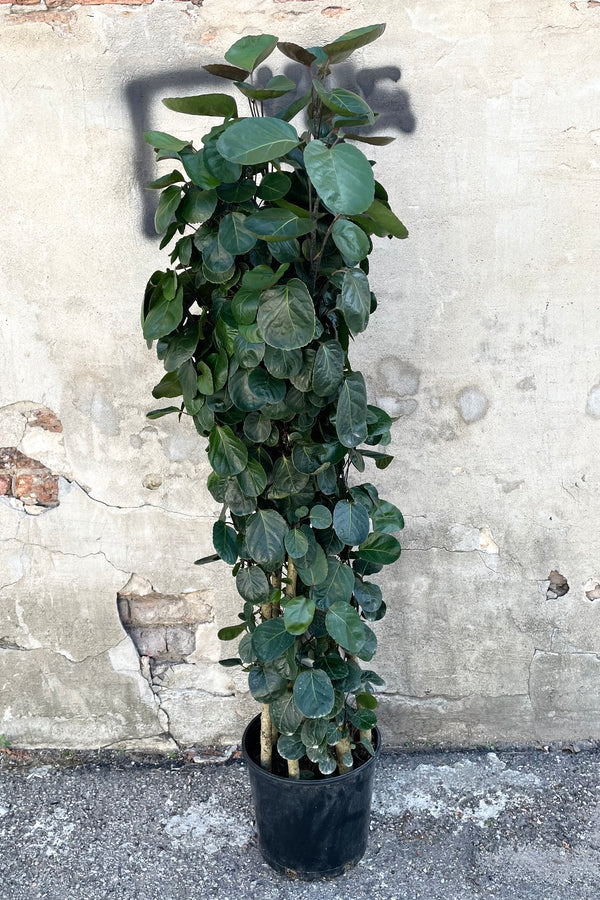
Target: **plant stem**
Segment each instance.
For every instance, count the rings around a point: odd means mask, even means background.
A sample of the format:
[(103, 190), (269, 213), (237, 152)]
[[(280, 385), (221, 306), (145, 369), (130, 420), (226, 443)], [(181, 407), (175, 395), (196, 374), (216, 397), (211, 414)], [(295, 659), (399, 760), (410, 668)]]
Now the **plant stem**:
[(353, 766), (346, 766), (343, 761), (344, 754), (351, 752), (350, 737), (343, 738), (335, 747), (338, 765), (339, 774), (342, 775), (352, 770)]
[(260, 744), (260, 759), (261, 767), (267, 771), (271, 771), (272, 763), (272, 724), (269, 711), (269, 703), (262, 704), (261, 719)]
[(288, 778), (299, 779), (300, 775), (299, 760), (288, 760)]
[(370, 729), (366, 730), (360, 730), (360, 737), (361, 741), (366, 739), (367, 740), (371, 743), (372, 743), (372, 731), (373, 730)]
[[(297, 573), (294, 564), (289, 556), (287, 558), (287, 578), (288, 582), (286, 586), (286, 596), (290, 598), (294, 597), (296, 593)], [(300, 775), (299, 760), (288, 760), (288, 777), (292, 779), (299, 779)]]

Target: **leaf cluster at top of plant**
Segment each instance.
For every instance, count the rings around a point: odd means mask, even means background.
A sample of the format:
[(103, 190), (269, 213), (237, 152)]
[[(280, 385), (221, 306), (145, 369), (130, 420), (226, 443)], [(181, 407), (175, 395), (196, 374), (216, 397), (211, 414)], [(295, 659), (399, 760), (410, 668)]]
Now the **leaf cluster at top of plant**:
[[(227, 64), (205, 66), (213, 74), (231, 80), (251, 109), (244, 117), (232, 95), (217, 93), (164, 100), (170, 110), (220, 119), (202, 138), (201, 147), (159, 131), (145, 134), (160, 160), (174, 160), (176, 166), (149, 186), (161, 191), (154, 223), (163, 236), (161, 249), (174, 240), (170, 269), (155, 272), (149, 280), (142, 309), (142, 330), (150, 347), (153, 341), (166, 372), (152, 394), (173, 403), (149, 413), (151, 419), (172, 413), (191, 416), (199, 435), (208, 439), (209, 491), (223, 508), (212, 535), (217, 556), (231, 565), (243, 606), (238, 624), (220, 630), (222, 640), (240, 639), (237, 656), (223, 663), (245, 667), (254, 699), (268, 705), (280, 754), (289, 761), (308, 757), (326, 775), (337, 769), (333, 748), (348, 737), (372, 749), (368, 734), (376, 722), (374, 688), (384, 682), (373, 670), (360, 666), (371, 661), (378, 643), (370, 624), (386, 614), (380, 587), (368, 578), (399, 558), (401, 546), (392, 534), (403, 527), (402, 514), (368, 482), (350, 486), (349, 467), (362, 473), (368, 461), (384, 469), (393, 458), (383, 449), (390, 443), (391, 417), (368, 401), (363, 375), (352, 369), (348, 356), (349, 342), (366, 329), (377, 304), (368, 278), (372, 236), (406, 238), (407, 230), (391, 210), (385, 189), (374, 177), (373, 164), (354, 143), (385, 144), (392, 139), (356, 133), (378, 119), (363, 98), (344, 88), (326, 86), (331, 68), (383, 33), (383, 24), (353, 30), (326, 46), (306, 49), (268, 35), (244, 36), (225, 55)], [(303, 67), (310, 85), (304, 94), (288, 76), (276, 75), (259, 88), (254, 71), (276, 49)]]

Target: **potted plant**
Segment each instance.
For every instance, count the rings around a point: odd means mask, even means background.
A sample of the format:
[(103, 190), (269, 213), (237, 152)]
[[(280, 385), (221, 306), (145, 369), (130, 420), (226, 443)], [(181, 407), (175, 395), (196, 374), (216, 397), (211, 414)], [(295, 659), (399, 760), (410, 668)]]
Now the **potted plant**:
[[(221, 664), (244, 667), (252, 696), (263, 706), (259, 717), (247, 728), (243, 744), (254, 790), (261, 851), (271, 866), (305, 878), (338, 874), (359, 860), (366, 847), (374, 758), (379, 749), (374, 689), (384, 682), (369, 666), (378, 642), (370, 625), (386, 614), (380, 587), (369, 578), (399, 558), (400, 546), (393, 534), (404, 526), (400, 510), (380, 497), (374, 484), (357, 479), (369, 462), (383, 470), (393, 458), (383, 448), (390, 442), (391, 417), (368, 401), (364, 377), (350, 366), (349, 343), (365, 330), (377, 304), (368, 279), (372, 236), (406, 238), (407, 230), (391, 210), (385, 190), (374, 177), (373, 164), (355, 144), (382, 145), (393, 140), (356, 131), (375, 124), (377, 116), (357, 93), (326, 83), (333, 67), (382, 34), (384, 24), (352, 30), (326, 46), (306, 49), (265, 34), (239, 39), (225, 54), (226, 64), (204, 66), (210, 73), (230, 80), (249, 104), (250, 116), (239, 115), (235, 98), (223, 92), (163, 100), (169, 110), (221, 119), (203, 138), (200, 147), (158, 131), (144, 135), (160, 159), (176, 160), (176, 168), (149, 185), (161, 192), (154, 222), (165, 246), (174, 240), (170, 268), (151, 275), (142, 309), (143, 332), (149, 346), (155, 342), (166, 372), (152, 394), (176, 403), (148, 413), (151, 419), (170, 414), (191, 416), (200, 436), (208, 439), (209, 490), (222, 509), (213, 531), (215, 555), (197, 561), (199, 565), (220, 558), (231, 566), (243, 604), (238, 623), (219, 631), (222, 641), (239, 640), (236, 654)], [(303, 71), (306, 92), (284, 74), (257, 85), (256, 69), (276, 48)]]

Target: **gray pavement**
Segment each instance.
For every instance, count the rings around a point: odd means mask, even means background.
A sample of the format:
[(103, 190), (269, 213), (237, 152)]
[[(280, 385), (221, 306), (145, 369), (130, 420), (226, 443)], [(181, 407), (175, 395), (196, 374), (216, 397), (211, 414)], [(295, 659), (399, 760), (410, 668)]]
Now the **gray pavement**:
[(192, 754), (168, 758), (117, 753), (87, 754), (0, 751), (0, 900), (223, 900), (289, 898), (296, 900), (418, 900), (474, 900), (479, 897), (527, 900), (597, 900), (600, 896), (600, 755), (597, 745), (527, 751), (411, 752), (381, 756), (376, 777), (370, 843), (364, 859), (353, 871), (332, 881), (293, 882), (275, 873), (263, 861), (258, 850), (246, 771), (238, 757), (219, 764), (194, 762)]

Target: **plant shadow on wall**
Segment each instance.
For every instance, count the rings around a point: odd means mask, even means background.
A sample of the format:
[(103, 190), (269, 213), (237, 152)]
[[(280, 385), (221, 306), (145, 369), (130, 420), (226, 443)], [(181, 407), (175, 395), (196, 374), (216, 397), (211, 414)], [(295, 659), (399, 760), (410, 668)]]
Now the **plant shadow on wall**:
[[(143, 194), (142, 231), (147, 236), (155, 238), (154, 216), (156, 207), (155, 197), (144, 188), (154, 177), (155, 165), (151, 150), (139, 141), (139, 135), (150, 130), (153, 124), (152, 115), (155, 99), (174, 92), (185, 91), (192, 93), (224, 89), (222, 80), (196, 68), (186, 68), (133, 80), (126, 86), (126, 98), (135, 138), (135, 151), (134, 162), (136, 179)], [(376, 126), (362, 129), (366, 136), (372, 131), (410, 135), (416, 129), (416, 120), (411, 108), (409, 92), (400, 86), (401, 70), (397, 65), (387, 65), (360, 69), (350, 60), (336, 67), (335, 77), (337, 82), (359, 93), (379, 113)], [(286, 103), (275, 101), (268, 114), (275, 115), (292, 100), (303, 95), (308, 88), (309, 76), (304, 66), (289, 62), (282, 72), (298, 85)], [(254, 73), (256, 85), (264, 85), (274, 74), (269, 67), (263, 65)]]
[[(252, 779), (261, 851), (274, 868), (308, 877), (339, 874), (362, 857), (366, 843), (374, 759), (379, 749), (376, 688), (385, 682), (369, 667), (378, 646), (374, 626), (387, 612), (381, 588), (370, 578), (398, 560), (402, 548), (394, 534), (404, 527), (401, 510), (380, 496), (375, 485), (350, 474), (389, 466), (392, 418), (368, 401), (364, 376), (351, 367), (350, 343), (366, 329), (378, 303), (369, 283), (369, 257), (376, 238), (405, 239), (408, 231), (395, 213), (366, 153), (391, 143), (393, 136), (363, 132), (377, 122), (377, 114), (360, 94), (328, 82), (333, 70), (384, 32), (384, 24), (351, 30), (324, 47), (303, 48), (266, 34), (241, 38), (225, 53), (226, 64), (209, 65), (209, 74), (232, 80), (242, 97), (219, 92), (163, 99), (168, 109), (191, 116), (211, 116), (216, 123), (196, 145), (158, 130), (143, 135), (167, 170), (149, 185), (161, 193), (153, 221), (163, 249), (170, 244), (170, 268), (152, 274), (143, 300), (142, 327), (149, 348), (154, 344), (166, 373), (151, 393), (169, 404), (146, 414), (152, 419), (188, 416), (208, 445), (208, 489), (222, 509), (212, 531), (215, 554), (196, 561), (200, 566), (220, 559), (230, 565), (242, 603), (237, 622), (219, 631), (220, 640), (234, 643), (236, 655), (221, 661), (223, 666), (242, 667), (262, 712), (246, 730), (243, 746)], [(276, 49), (304, 72), (304, 87), (284, 74), (256, 82), (253, 73)], [(287, 105), (274, 115), (270, 102), (284, 98)]]

